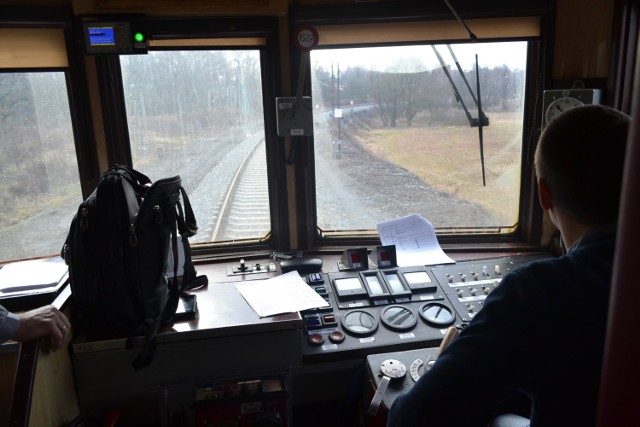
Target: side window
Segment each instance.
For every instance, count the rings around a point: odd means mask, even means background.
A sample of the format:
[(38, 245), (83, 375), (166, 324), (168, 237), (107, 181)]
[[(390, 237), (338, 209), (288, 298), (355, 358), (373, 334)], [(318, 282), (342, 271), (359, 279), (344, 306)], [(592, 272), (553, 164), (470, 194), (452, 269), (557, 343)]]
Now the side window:
[[(38, 66), (37, 59), (29, 72), (0, 70), (0, 198), (0, 241), (4, 242), (0, 247), (0, 261), (5, 261), (59, 254), (67, 234), (71, 220), (82, 198), (74, 140), (65, 71), (32, 71)], [(0, 55), (6, 52), (4, 43), (0, 43)], [(30, 53), (23, 49), (24, 58), (30, 58)], [(13, 40), (13, 33), (3, 34)], [(62, 56), (66, 55), (62, 42)], [(54, 61), (52, 65), (61, 65)]]
[(122, 56), (120, 60), (133, 165), (154, 180), (169, 176), (180, 175), (193, 207), (199, 226), (198, 234), (191, 239), (192, 243), (255, 241), (268, 238), (271, 229), (269, 203), (260, 58), (260, 49), (228, 50), (156, 50), (140, 56)]

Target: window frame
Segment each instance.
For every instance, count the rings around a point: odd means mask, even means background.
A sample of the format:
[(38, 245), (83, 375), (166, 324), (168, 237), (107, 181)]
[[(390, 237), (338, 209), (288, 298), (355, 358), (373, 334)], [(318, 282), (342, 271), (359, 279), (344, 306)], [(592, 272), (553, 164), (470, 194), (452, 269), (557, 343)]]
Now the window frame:
[[(285, 158), (284, 147), (276, 138), (275, 121), (276, 113), (273, 101), (279, 90), (279, 61), (276, 18), (235, 17), (231, 18), (152, 18), (145, 20), (145, 30), (148, 39), (162, 41), (188, 39), (216, 39), (263, 38), (266, 43), (262, 46), (256, 46), (249, 43), (245, 48), (259, 50), (262, 75), (262, 90), (265, 127), (265, 141), (267, 154), (268, 184), (270, 203), (271, 231), (268, 239), (243, 242), (212, 242), (192, 246), (192, 254), (197, 257), (214, 257), (220, 254), (227, 254), (231, 251), (263, 251), (283, 248), (287, 248), (289, 239), (285, 167), (281, 159)], [(97, 55), (96, 59), (103, 110), (106, 137), (109, 142), (107, 150), (109, 164), (131, 164), (132, 159), (120, 65), (118, 55)], [(221, 46), (157, 46), (148, 50), (242, 50), (243, 46), (234, 44), (227, 47)]]
[[(533, 0), (522, 0), (508, 9), (512, 12), (507, 16), (500, 2), (492, 1), (479, 5), (472, 1), (462, 1), (456, 4), (456, 10), (462, 19), (534, 16), (540, 19), (540, 36), (531, 38), (516, 38), (530, 42), (527, 55), (530, 66), (526, 75), (521, 174), (521, 186), (519, 223), (516, 232), (507, 235), (439, 235), (438, 238), (442, 246), (451, 251), (477, 249), (495, 250), (536, 247), (541, 244), (543, 212), (538, 203), (536, 182), (533, 167), (533, 155), (540, 129), (541, 115), (538, 99), (550, 77), (549, 57), (550, 51), (549, 43), (552, 25), (552, 11), (546, 2)], [(300, 26), (338, 25), (445, 20), (453, 20), (453, 15), (444, 3), (419, 5), (402, 3), (391, 5), (380, 4), (372, 5), (350, 5), (326, 7), (300, 7), (292, 11), (291, 32)], [(369, 235), (347, 235), (340, 237), (322, 237), (316, 228), (317, 218), (315, 168), (313, 137), (308, 137), (309, 143), (300, 144), (295, 163), (301, 166), (296, 169), (296, 183), (304, 182), (304, 187), (299, 190), (301, 197), (297, 201), (300, 247), (322, 248), (338, 245), (379, 245), (379, 237), (374, 232)], [(292, 69), (297, 69), (301, 56), (299, 52), (292, 50)], [(304, 95), (310, 95), (311, 79), (307, 75)], [(346, 45), (343, 47), (365, 47), (382, 44), (370, 44)]]
[(82, 52), (74, 41), (74, 32), (73, 21), (66, 10), (55, 8), (39, 8), (35, 14), (33, 8), (17, 7), (6, 7), (1, 9), (3, 16), (0, 20), (0, 28), (40, 29), (47, 28), (55, 28), (63, 31), (65, 41), (68, 66), (62, 67), (8, 68), (0, 70), (0, 72), (15, 72), (59, 71), (64, 72), (66, 81), (76, 157), (83, 199), (89, 195), (97, 183), (100, 175), (98, 164), (95, 140), (90, 112), (83, 106), (90, 105), (89, 97), (85, 87), (86, 73)]

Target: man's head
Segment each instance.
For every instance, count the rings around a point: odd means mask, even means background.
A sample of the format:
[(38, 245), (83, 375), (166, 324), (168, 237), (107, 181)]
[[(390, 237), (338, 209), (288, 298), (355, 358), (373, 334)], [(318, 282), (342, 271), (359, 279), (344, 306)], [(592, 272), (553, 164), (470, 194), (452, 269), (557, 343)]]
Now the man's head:
[[(589, 105), (568, 110), (547, 126), (540, 138), (535, 155), (535, 168), (538, 179), (549, 193), (551, 203), (554, 209), (561, 211), (572, 220), (586, 226), (590, 226), (608, 223), (617, 220), (622, 180), (626, 143), (630, 121), (628, 116), (614, 109), (599, 105)], [(545, 206), (541, 190), (541, 200)]]

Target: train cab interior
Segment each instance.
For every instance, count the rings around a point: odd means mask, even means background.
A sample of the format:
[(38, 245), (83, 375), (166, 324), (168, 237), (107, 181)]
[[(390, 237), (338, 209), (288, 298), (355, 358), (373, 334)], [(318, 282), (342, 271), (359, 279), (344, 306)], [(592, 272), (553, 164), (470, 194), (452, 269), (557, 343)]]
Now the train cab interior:
[[(541, 131), (564, 110), (594, 103), (612, 106), (632, 117), (616, 257), (599, 412), (601, 427), (639, 423), (633, 369), (640, 347), (628, 338), (636, 321), (637, 279), (633, 266), (638, 236), (640, 132), (639, 6), (634, 0), (401, 1), (395, 0), (1, 0), (0, 13), (0, 305), (16, 313), (52, 303), (72, 320), (72, 333), (63, 351), (50, 352), (46, 340), (0, 344), (0, 426), (126, 425), (147, 426), (383, 426), (394, 392), (380, 373), (391, 358), (406, 364), (406, 388), (428, 369), (451, 329), (464, 330), (506, 273), (532, 260), (560, 256), (565, 251), (561, 237), (539, 204), (533, 158)], [(125, 336), (96, 336), (82, 322), (61, 255), (72, 221), (105, 172), (119, 165), (130, 166), (155, 181), (178, 176), (198, 226), (188, 242), (195, 271), (208, 282), (181, 299), (175, 320), (159, 329), (151, 362), (141, 369), (131, 366), (142, 344)], [(54, 265), (65, 272), (52, 282), (15, 287), (1, 272), (32, 262), (20, 275), (29, 276)], [(527, 402), (514, 399), (511, 409), (527, 408)]]

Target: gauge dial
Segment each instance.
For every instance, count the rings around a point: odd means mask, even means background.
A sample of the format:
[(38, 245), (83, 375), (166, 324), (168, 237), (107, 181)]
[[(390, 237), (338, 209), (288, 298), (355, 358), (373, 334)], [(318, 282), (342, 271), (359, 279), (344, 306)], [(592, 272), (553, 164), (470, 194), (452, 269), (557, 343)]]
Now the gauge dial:
[(371, 334), (377, 330), (378, 324), (377, 320), (370, 313), (359, 310), (348, 312), (342, 319), (342, 325), (346, 331), (353, 335), (360, 336), (366, 336)]
[(546, 110), (545, 114), (545, 118), (546, 124), (549, 124), (561, 114), (567, 110), (581, 106), (585, 105), (581, 100), (570, 96), (563, 96), (556, 99), (550, 103)]
[(391, 329), (402, 331), (411, 329), (417, 324), (417, 320), (412, 311), (403, 306), (397, 305), (392, 305), (383, 310), (381, 317), (382, 322)]
[(420, 315), (425, 321), (433, 326), (439, 327), (451, 325), (455, 320), (455, 316), (450, 308), (445, 305), (440, 303), (433, 302), (431, 303), (427, 303), (421, 306), (420, 311)]

